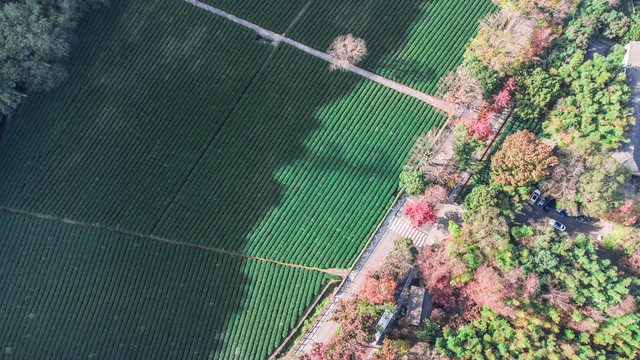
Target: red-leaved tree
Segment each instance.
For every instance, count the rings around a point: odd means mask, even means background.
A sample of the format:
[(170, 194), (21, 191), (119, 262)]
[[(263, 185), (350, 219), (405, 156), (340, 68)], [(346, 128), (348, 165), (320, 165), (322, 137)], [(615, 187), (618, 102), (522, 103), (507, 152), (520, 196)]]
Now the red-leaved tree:
[(530, 58), (534, 58), (534, 57), (542, 52), (547, 48), (550, 43), (552, 38), (551, 29), (549, 28), (544, 29), (540, 28), (533, 30), (532, 36), (530, 40), (529, 47), (530, 52), (529, 54)]
[(515, 88), (515, 78), (511, 77), (504, 85), (501, 91), (497, 94), (492, 96), (492, 106), (490, 107), (491, 111), (496, 112), (494, 113), (499, 113), (503, 110), (508, 107), (511, 101), (512, 96), (512, 92)]
[(394, 296), (396, 285), (395, 281), (389, 277), (380, 278), (376, 273), (369, 273), (366, 277), (364, 283), (359, 292), (361, 298), (375, 304), (391, 303), (395, 303)]
[(633, 225), (637, 222), (638, 218), (638, 214), (636, 210), (636, 207), (633, 199), (628, 199), (620, 206), (611, 210), (610, 212), (602, 216), (603, 220), (609, 221), (627, 226)]
[(489, 120), (493, 113), (490, 109), (488, 109), (481, 112), (479, 116), (473, 120), (468, 124), (468, 127), (470, 135), (480, 140), (485, 140), (492, 136), (494, 133), (489, 126)]
[(413, 227), (418, 228), (425, 223), (434, 223), (436, 219), (435, 215), (430, 205), (423, 203), (408, 203), (405, 208), (404, 215), (408, 218), (411, 223)]
[(439, 279), (433, 286), (428, 289), (430, 294), (432, 298), (433, 303), (439, 305), (443, 308), (447, 310), (452, 309), (458, 307), (459, 286), (453, 287), (450, 283), (450, 277)]

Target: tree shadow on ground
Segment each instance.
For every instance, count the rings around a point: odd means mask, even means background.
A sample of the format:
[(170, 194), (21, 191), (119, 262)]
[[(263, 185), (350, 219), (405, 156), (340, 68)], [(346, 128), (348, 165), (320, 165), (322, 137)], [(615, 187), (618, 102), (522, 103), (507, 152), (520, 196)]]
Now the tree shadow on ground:
[[(232, 96), (222, 107), (205, 106), (225, 91), (214, 91), (226, 80), (247, 81), (227, 64), (203, 61), (209, 52), (222, 52), (226, 49), (210, 49), (205, 46), (209, 38), (220, 37), (231, 27), (199, 9), (167, 1), (142, 5), (138, 2), (114, 1), (111, 8), (92, 12), (82, 23), (72, 56), (69, 82), (52, 92), (32, 96), (22, 108), (0, 149), (3, 171), (2, 204), (146, 234), (159, 219), (158, 234), (175, 240), (242, 251), (250, 234), (272, 209), (282, 204), (286, 184), (277, 180), (274, 174), (290, 165), (308, 160), (308, 140), (324, 128), (316, 110), (351, 93), (364, 80), (352, 74), (334, 73), (327, 75), (328, 64), (281, 46), (244, 94), (242, 86), (229, 92)], [(292, 326), (296, 316), (277, 325), (279, 318), (270, 318), (271, 323), (253, 323), (250, 331), (236, 322), (241, 314), (262, 314), (261, 297), (251, 298), (252, 290), (269, 285), (262, 275), (252, 275), (254, 282), (245, 274), (252, 269), (243, 259), (229, 263), (202, 260), (206, 255), (194, 250), (176, 256), (160, 244), (157, 252), (166, 256), (150, 258), (147, 251), (126, 253), (131, 271), (123, 271), (115, 283), (96, 281), (110, 278), (99, 272), (83, 279), (96, 282), (82, 298), (86, 303), (78, 309), (68, 302), (53, 303), (47, 296), (61, 296), (53, 288), (42, 293), (41, 303), (54, 315), (38, 331), (46, 336), (30, 338), (31, 354), (45, 353), (55, 342), (55, 352), (63, 357), (96, 356), (92, 348), (111, 349), (121, 358), (171, 357), (172, 347), (196, 357), (245, 356), (258, 359), (274, 349)], [(389, 27), (387, 37), (393, 40), (376, 45), (368, 61), (376, 61), (390, 52), (399, 44), (417, 12), (410, 1), (404, 12), (390, 15), (383, 4), (365, 5), (366, 24)], [(318, 157), (310, 167), (323, 170), (329, 161), (354, 168), (356, 177), (366, 172), (368, 176), (388, 176), (397, 164), (383, 153), (374, 165), (347, 158)], [(311, 301), (312, 290), (298, 294), (291, 293), (279, 301), (273, 314), (302, 313), (297, 304)], [(64, 327), (66, 317), (83, 316), (85, 311), (96, 313), (93, 324), (79, 323), (75, 329)], [(33, 275), (34, 286), (44, 289), (51, 283), (38, 281), (36, 269), (19, 262), (20, 270)], [(105, 307), (122, 310), (118, 323), (107, 324)], [(121, 267), (115, 261), (104, 263), (103, 271), (117, 277)], [(71, 342), (72, 335), (81, 333), (92, 342), (90, 346)], [(161, 293), (166, 302), (154, 302), (142, 307), (153, 291)], [(228, 69), (208, 78), (198, 71), (213, 67)], [(54, 283), (70, 281), (69, 274), (61, 271), (50, 278)], [(165, 32), (171, 24), (185, 24), (181, 35)], [(270, 48), (242, 56), (265, 59)], [(182, 190), (177, 187), (194, 165), (193, 175)], [(153, 326), (141, 325), (142, 317), (156, 315)], [(149, 54), (139, 68), (135, 55), (148, 50)], [(23, 340), (33, 334), (23, 329), (12, 333)], [(276, 279), (283, 283), (302, 281), (293, 275)], [(117, 37), (99, 33), (110, 29), (123, 30)], [(256, 344), (273, 330), (279, 333), (262, 344)], [(160, 216), (176, 194), (177, 198), (164, 218)], [(193, 161), (214, 140), (197, 166)], [(63, 248), (54, 243), (46, 245), (73, 253), (75, 247)], [(247, 33), (247, 47), (267, 46), (253, 43)], [(5, 335), (19, 328), (12, 321)], [(121, 344), (138, 350), (120, 352)], [(219, 121), (223, 113), (229, 112), (229, 121)], [(252, 343), (238, 343), (243, 333), (250, 337), (242, 338)], [(86, 237), (88, 245), (95, 245), (92, 235)], [(197, 11), (198, 21), (187, 21)], [(310, 66), (327, 70), (307, 71)], [(154, 46), (142, 48), (144, 40)], [(224, 267), (209, 272), (209, 266)], [(224, 277), (224, 282), (208, 285)], [(95, 48), (98, 55), (88, 56)]]

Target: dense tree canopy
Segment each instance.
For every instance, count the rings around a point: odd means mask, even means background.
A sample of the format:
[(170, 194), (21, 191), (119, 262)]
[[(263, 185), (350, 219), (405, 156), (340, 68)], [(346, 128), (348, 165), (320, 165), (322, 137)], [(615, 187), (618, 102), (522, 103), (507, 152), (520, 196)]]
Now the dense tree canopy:
[(474, 165), (478, 162), (473, 156), (483, 143), (477, 138), (470, 136), (469, 128), (465, 124), (461, 122), (454, 127), (453, 156), (453, 158), (457, 160), (459, 169), (464, 170)]
[[(632, 358), (640, 352), (640, 320), (637, 307), (638, 296), (637, 283), (621, 272), (607, 260), (599, 260), (593, 241), (582, 234), (572, 240), (565, 235), (558, 235), (547, 228), (514, 228), (512, 232), (514, 240), (505, 248), (511, 261), (509, 266), (497, 267), (488, 260), (472, 271), (470, 278), (462, 291), (483, 309), (476, 319), (464, 325), (456, 331), (445, 328), (436, 344), (449, 358), (499, 359), (506, 358), (582, 359), (601, 358)], [(451, 256), (458, 257), (457, 253), (451, 252)]]
[(466, 220), (460, 228), (453, 231), (447, 245), (450, 256), (459, 260), (466, 268), (468, 272), (461, 276), (463, 282), (469, 273), (487, 262), (495, 266), (504, 267), (508, 267), (511, 260), (509, 258), (510, 249), (509, 240), (509, 228), (505, 219), (496, 208), (485, 208), (478, 211)]
[(557, 164), (558, 162), (557, 158), (551, 154), (552, 150), (549, 146), (544, 144), (532, 133), (526, 130), (523, 130), (508, 136), (503, 143), (499, 151), (492, 157), (491, 166), (491, 181), (496, 184), (505, 186), (514, 187), (528, 186), (538, 181), (543, 177), (549, 174), (548, 168)]
[(425, 190), (427, 185), (427, 181), (423, 173), (417, 169), (411, 170), (406, 165), (401, 174), (400, 173), (399, 183), (399, 187), (405, 191), (410, 195), (416, 196), (422, 194)]
[(478, 185), (473, 188), (470, 194), (466, 196), (463, 205), (464, 211), (462, 215), (463, 219), (469, 219), (479, 212), (488, 208), (497, 208), (501, 214), (512, 216), (514, 215), (516, 208), (516, 204), (513, 203), (509, 195), (500, 190), (496, 186), (482, 185)]
[(65, 71), (62, 65), (69, 52), (72, 32), (80, 16), (92, 5), (105, 2), (102, 0), (83, 0), (79, 1), (65, 0), (23, 0), (12, 2), (5, 2), (0, 5), (0, 118), (12, 110), (18, 103), (23, 95), (30, 91), (47, 90), (59, 84), (65, 77)]
[(594, 143), (598, 143), (603, 149), (617, 148), (621, 142), (626, 141), (626, 131), (633, 120), (631, 116), (631, 110), (627, 108), (630, 90), (626, 83), (622, 60), (625, 50), (620, 46), (616, 46), (611, 49), (610, 54), (605, 57), (595, 54), (594, 59), (583, 63), (584, 55), (580, 52), (576, 53), (569, 63), (561, 67), (558, 72), (567, 90), (568, 95), (560, 100), (544, 125), (545, 132), (560, 146), (572, 146), (576, 139), (582, 138)]
[(560, 85), (558, 79), (539, 67), (532, 70), (527, 70), (516, 77), (516, 81), (515, 100), (518, 106), (515, 112), (523, 121), (537, 119), (542, 117), (544, 112), (552, 101), (560, 94)]
[(630, 176), (630, 171), (615, 160), (605, 155), (598, 155), (590, 158), (587, 169), (580, 178), (577, 185), (578, 194), (577, 199), (581, 204), (581, 211), (591, 216), (601, 216), (607, 213), (613, 208), (622, 204), (625, 199), (624, 187)]

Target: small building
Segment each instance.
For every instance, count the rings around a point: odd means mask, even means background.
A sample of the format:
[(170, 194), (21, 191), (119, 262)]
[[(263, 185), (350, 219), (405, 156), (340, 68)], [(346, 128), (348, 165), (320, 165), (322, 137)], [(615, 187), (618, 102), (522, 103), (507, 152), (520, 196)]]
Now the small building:
[(384, 336), (391, 327), (393, 325), (393, 321), (395, 317), (395, 314), (388, 310), (385, 310), (384, 314), (379, 321), (376, 326), (376, 330), (375, 338), (373, 344), (376, 345), (381, 345)]
[(422, 322), (423, 316), (423, 306), (425, 298), (425, 288), (416, 286), (412, 286), (410, 290), (409, 298), (407, 308), (407, 319), (408, 323), (415, 326), (419, 326)]

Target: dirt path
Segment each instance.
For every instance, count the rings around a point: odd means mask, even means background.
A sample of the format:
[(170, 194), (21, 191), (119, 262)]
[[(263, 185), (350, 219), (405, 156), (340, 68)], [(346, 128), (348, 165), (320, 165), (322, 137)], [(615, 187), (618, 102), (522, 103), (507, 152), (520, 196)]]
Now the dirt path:
[[(276, 45), (281, 42), (294, 47), (306, 53), (329, 62), (335, 62), (334, 58), (322, 51), (315, 49), (284, 36), (284, 34), (278, 34), (248, 21), (197, 0), (184, 0), (187, 2), (209, 12), (227, 19), (239, 25), (243, 26), (252, 30), (262, 37), (272, 42)], [(455, 113), (456, 109), (456, 105), (443, 100), (395, 81), (385, 78), (374, 73), (363, 69), (356, 66), (352, 66), (347, 70), (384, 86), (422, 101), (450, 115)]]
[(132, 232), (93, 224), (85, 223), (69, 219), (15, 209), (0, 206), (0, 211), (43, 219), (83, 227), (98, 229), (110, 232), (141, 238), (148, 240), (160, 242), (178, 246), (182, 246), (195, 248), (207, 251), (213, 252), (255, 260), (267, 262), (279, 265), (317, 271), (333, 275), (341, 275), (337, 269), (323, 269), (301, 265), (281, 262), (273, 260), (248, 255), (219, 248), (209, 247), (201, 245), (173, 240), (145, 234)]

